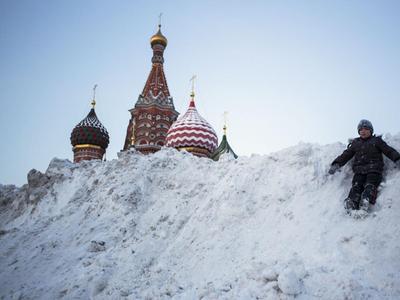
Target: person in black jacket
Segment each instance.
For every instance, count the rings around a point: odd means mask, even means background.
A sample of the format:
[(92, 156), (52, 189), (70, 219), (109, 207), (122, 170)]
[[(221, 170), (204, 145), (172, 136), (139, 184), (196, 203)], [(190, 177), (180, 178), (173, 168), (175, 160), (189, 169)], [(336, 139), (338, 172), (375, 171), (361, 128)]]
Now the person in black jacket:
[(348, 196), (344, 201), (344, 205), (347, 211), (361, 209), (367, 212), (370, 206), (375, 204), (377, 196), (377, 189), (381, 182), (383, 169), (384, 165), (382, 153), (395, 162), (400, 169), (400, 153), (385, 143), (380, 136), (373, 135), (373, 127), (371, 122), (367, 120), (361, 120), (357, 127), (360, 137), (355, 139), (350, 143), (345, 151), (333, 161), (329, 170), (329, 174), (334, 174), (338, 169), (346, 164), (350, 159), (354, 157), (352, 168), (354, 173), (351, 189)]

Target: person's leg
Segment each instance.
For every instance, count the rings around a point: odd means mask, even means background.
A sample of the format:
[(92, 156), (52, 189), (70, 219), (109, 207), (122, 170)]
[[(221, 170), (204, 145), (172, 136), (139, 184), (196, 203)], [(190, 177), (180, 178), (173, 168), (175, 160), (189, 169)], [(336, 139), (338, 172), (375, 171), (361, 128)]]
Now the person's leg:
[(364, 187), (364, 191), (362, 192), (361, 199), (361, 208), (365, 210), (368, 210), (370, 204), (372, 205), (376, 204), (377, 192), (378, 187), (382, 180), (382, 175), (378, 173), (368, 173), (366, 177), (366, 181)]
[(359, 205), (361, 197), (361, 195), (364, 189), (364, 185), (366, 180), (366, 175), (360, 174), (354, 174), (354, 176), (352, 182), (352, 187), (349, 193), (348, 198), (345, 199), (345, 203), (344, 204), (346, 209), (349, 210), (355, 210), (359, 209)]

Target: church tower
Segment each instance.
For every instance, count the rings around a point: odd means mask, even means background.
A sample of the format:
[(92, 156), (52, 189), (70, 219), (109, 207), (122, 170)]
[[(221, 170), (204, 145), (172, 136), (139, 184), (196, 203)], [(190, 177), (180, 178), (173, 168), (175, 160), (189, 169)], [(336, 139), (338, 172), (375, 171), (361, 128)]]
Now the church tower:
[(146, 83), (142, 92), (139, 96), (134, 108), (130, 109), (131, 118), (128, 124), (127, 132), (123, 150), (127, 150), (132, 147), (137, 150), (145, 154), (155, 152), (165, 145), (166, 137), (168, 130), (179, 114), (175, 109), (172, 98), (169, 91), (163, 67), (164, 59), (163, 54), (167, 44), (167, 39), (161, 32), (161, 24), (158, 24), (159, 29), (157, 33), (151, 37), (150, 42), (153, 52), (152, 63), (152, 67)]

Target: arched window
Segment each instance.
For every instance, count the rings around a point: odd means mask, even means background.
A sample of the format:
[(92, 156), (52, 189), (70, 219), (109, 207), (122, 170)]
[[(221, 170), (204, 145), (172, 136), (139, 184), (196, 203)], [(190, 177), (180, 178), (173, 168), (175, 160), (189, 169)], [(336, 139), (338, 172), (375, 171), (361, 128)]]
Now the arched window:
[(159, 123), (159, 125), (158, 123), (156, 127), (158, 128), (162, 128), (167, 129), (169, 126), (167, 124), (163, 123)]

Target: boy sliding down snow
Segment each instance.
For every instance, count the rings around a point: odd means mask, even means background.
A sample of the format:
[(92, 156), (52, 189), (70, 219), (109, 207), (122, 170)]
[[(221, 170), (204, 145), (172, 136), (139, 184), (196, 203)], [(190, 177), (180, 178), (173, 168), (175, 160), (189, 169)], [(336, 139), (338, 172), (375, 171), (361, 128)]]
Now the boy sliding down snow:
[(396, 150), (385, 143), (380, 136), (373, 135), (373, 127), (371, 122), (367, 120), (361, 120), (357, 127), (360, 137), (355, 139), (350, 143), (345, 151), (333, 161), (329, 170), (329, 174), (334, 174), (339, 168), (343, 166), (354, 156), (353, 166), (354, 176), (352, 182), (352, 187), (347, 198), (345, 199), (344, 204), (347, 211), (360, 209), (367, 212), (370, 204), (374, 206), (377, 196), (377, 189), (382, 179), (382, 174), (384, 163), (382, 153), (395, 162), (400, 169), (400, 154)]

